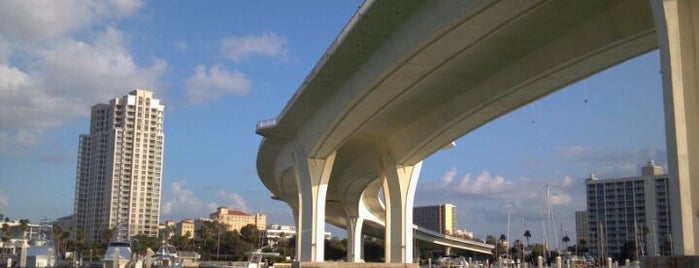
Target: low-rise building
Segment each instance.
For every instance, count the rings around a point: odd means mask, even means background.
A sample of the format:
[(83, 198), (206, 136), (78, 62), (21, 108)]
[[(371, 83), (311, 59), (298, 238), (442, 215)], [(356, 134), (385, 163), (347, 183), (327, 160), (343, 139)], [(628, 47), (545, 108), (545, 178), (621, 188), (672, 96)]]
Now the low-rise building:
[(261, 231), (266, 229), (266, 216), (258, 213), (253, 215), (240, 211), (235, 210), (231, 210), (225, 207), (220, 206), (215, 213), (210, 214), (210, 219), (214, 220), (218, 222), (222, 223), (227, 226), (227, 230), (231, 231), (236, 230), (240, 231), (244, 226), (251, 224), (257, 227), (257, 229)]
[(176, 224), (176, 226), (175, 233), (181, 236), (190, 238), (194, 238), (195, 234), (195, 225), (194, 220), (190, 219), (184, 219)]

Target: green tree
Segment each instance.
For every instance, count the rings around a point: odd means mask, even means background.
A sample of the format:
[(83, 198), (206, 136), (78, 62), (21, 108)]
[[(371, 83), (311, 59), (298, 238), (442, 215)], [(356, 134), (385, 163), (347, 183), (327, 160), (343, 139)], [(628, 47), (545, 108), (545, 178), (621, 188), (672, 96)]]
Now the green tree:
[(51, 238), (53, 241), (56, 247), (57, 252), (56, 252), (58, 256), (63, 256), (63, 252), (60, 252), (61, 248), (61, 246), (67, 241), (63, 241), (62, 237), (61, 236), (64, 231), (61, 225), (56, 224), (52, 226), (51, 234)]
[(584, 254), (585, 253), (588, 251), (587, 245), (587, 241), (585, 239), (581, 239), (578, 241), (578, 245), (576, 247), (580, 246), (579, 247), (579, 252)]
[(132, 252), (137, 254), (144, 255), (146, 254), (148, 248), (154, 251), (158, 250), (160, 246), (160, 239), (157, 237), (153, 237), (142, 234), (139, 234), (131, 238), (132, 246)]
[(85, 250), (87, 246), (86, 243), (87, 239), (86, 238), (86, 234), (85, 230), (81, 230), (76, 233), (76, 238), (73, 245), (74, 249), (80, 253), (84, 253), (84, 248)]
[(485, 241), (486, 245), (487, 244), (495, 245), (497, 242), (497, 241), (494, 236), (491, 235), (487, 235)]
[(335, 261), (345, 259), (347, 256), (346, 242), (347, 243), (346, 239), (342, 240), (332, 239), (328, 240), (326, 239), (324, 244), (325, 246), (324, 251), (325, 249), (325, 257), (324, 255), (325, 260)]
[(109, 228), (107, 227), (102, 230), (102, 231), (100, 239), (100, 242), (106, 245), (107, 244), (112, 240), (115, 238), (116, 230), (117, 232), (116, 228)]
[(529, 245), (529, 240), (531, 237), (532, 236), (530, 231), (528, 230), (526, 230), (523, 235), (526, 238), (527, 242), (527, 247), (529, 247), (530, 243)]
[(179, 234), (174, 234), (169, 240), (170, 242), (175, 248), (180, 249), (184, 249), (190, 247), (189, 245), (191, 245), (189, 237), (187, 235), (183, 236)]
[(375, 238), (371, 238), (367, 237), (364, 241), (364, 257), (366, 262), (382, 262), (384, 259), (384, 241)]
[(562, 241), (565, 245), (565, 250), (568, 251), (568, 250), (570, 239), (566, 234), (562, 239)]
[(9, 242), (10, 238), (9, 224), (5, 223), (3, 223), (1, 228), (0, 229), (2, 232), (1, 241), (2, 239), (3, 244)]
[(23, 238), (27, 238), (27, 231), (29, 228), (30, 221), (27, 219), (21, 219), (19, 220), (20, 226), (20, 230), (21, 228)]
[(546, 256), (544, 246), (541, 244), (537, 244), (533, 245), (531, 256), (532, 258), (532, 260), (536, 260), (537, 257), (538, 259), (538, 256)]
[(258, 242), (260, 235), (260, 233), (256, 226), (251, 224), (249, 224), (241, 228), (240, 233), (241, 236), (243, 240), (251, 244), (256, 247), (259, 247)]

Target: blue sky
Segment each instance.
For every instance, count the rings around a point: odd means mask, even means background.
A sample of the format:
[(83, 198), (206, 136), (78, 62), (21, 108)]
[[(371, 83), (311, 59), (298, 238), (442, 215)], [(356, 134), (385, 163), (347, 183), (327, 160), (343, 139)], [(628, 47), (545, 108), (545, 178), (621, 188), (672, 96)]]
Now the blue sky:
[[(35, 3), (33, 1), (0, 1), (0, 212), (12, 218), (54, 218), (72, 214), (78, 135), (88, 132), (89, 106), (122, 96), (136, 87), (153, 90), (166, 106), (162, 220), (205, 217), (220, 205), (268, 215), (268, 223), (292, 224), (292, 218), (287, 205), (273, 200), (256, 175), (255, 158), (261, 137), (254, 134), (256, 121), (276, 117), (314, 65), (362, 2), (358, 1), (185, 1), (179, 2), (124, 0), (98, 1), (67, 0)], [(657, 52), (652, 52), (580, 82), (511, 113), (459, 139), (455, 148), (440, 152), (425, 160), (416, 196), (416, 205), (451, 203), (457, 206), (459, 228), (475, 232), (476, 237), (506, 233), (507, 210), (512, 212), (511, 237), (516, 238), (525, 227), (534, 233), (533, 241), (541, 231), (541, 212), (544, 202), (545, 185), (550, 185), (556, 220), (574, 237), (573, 211), (584, 209), (584, 178), (592, 172), (599, 177), (636, 176), (649, 157), (666, 165), (662, 96)]]

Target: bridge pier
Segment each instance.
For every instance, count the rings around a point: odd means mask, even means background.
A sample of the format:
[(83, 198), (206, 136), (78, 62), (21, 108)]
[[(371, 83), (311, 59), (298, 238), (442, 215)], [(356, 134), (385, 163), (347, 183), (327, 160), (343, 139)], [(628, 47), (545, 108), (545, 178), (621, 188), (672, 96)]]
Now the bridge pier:
[(378, 165), (383, 186), (385, 205), (385, 263), (413, 263), (413, 209), (415, 190), (421, 167), (422, 161), (413, 166), (398, 165), (389, 151), (379, 156)]
[(668, 174), (670, 178), (670, 193), (675, 199), (670, 201), (673, 217), (672, 229), (673, 255), (699, 255), (699, 139), (699, 76), (699, 2), (686, 0), (667, 1), (651, 1), (654, 16), (661, 63), (665, 106), (666, 140), (668, 159)]
[(319, 159), (307, 158), (305, 153), (299, 149), (299, 153), (294, 154), (296, 177), (296, 184), (299, 191), (298, 200), (298, 210), (295, 216), (297, 229), (296, 248), (296, 257), (298, 261), (315, 262), (324, 262), (325, 206), (328, 183), (334, 162), (336, 153), (333, 153), (324, 159)]
[(361, 262), (363, 254), (362, 231), (363, 223), (364, 219), (358, 216), (348, 216), (347, 219), (347, 262)]

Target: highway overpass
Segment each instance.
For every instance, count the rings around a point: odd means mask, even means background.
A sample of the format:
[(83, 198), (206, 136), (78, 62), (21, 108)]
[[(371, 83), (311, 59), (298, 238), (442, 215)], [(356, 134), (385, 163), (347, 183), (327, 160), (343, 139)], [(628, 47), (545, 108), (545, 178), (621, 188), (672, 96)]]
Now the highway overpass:
[(289, 204), (295, 217), (297, 229), (297, 261), (322, 263), (324, 222), (348, 229), (348, 261), (360, 261), (361, 232), (378, 232), (384, 233), (387, 263), (410, 263), (413, 259), (412, 207), (421, 161), (461, 137), (498, 117), (588, 76), (651, 50), (660, 49), (665, 101), (669, 172), (673, 194), (672, 213), (678, 217), (673, 228), (676, 254), (697, 254), (699, 226), (699, 196), (690, 194), (699, 190), (699, 166), (691, 163), (699, 163), (699, 95), (697, 91), (697, 62), (699, 3), (690, 1), (591, 0), (587, 1), (368, 1), (364, 2), (314, 68), (278, 117), (258, 123), (257, 133), (263, 136), (257, 159), (257, 168), (260, 179), (276, 198)]

